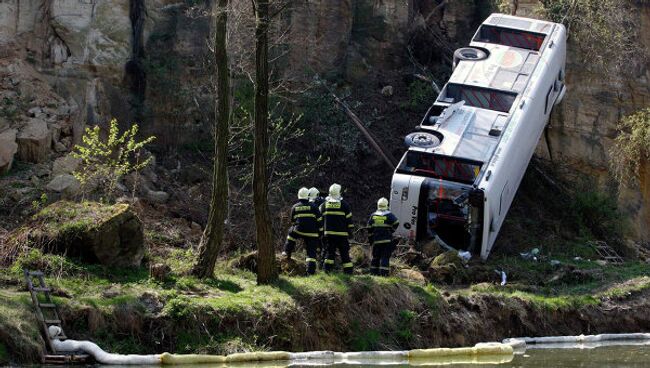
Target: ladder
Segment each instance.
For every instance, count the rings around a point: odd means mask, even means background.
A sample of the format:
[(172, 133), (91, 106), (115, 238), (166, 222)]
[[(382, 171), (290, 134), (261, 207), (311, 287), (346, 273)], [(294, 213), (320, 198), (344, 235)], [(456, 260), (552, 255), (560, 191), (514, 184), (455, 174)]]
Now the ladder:
[(621, 256), (612, 248), (603, 241), (589, 241), (588, 244), (592, 246), (596, 251), (601, 258), (607, 262), (614, 265), (622, 265), (624, 262)]
[(82, 363), (86, 361), (89, 356), (80, 354), (61, 354), (56, 351), (51, 342), (48, 331), (49, 326), (57, 326), (62, 329), (62, 333), (55, 338), (61, 340), (67, 339), (63, 330), (62, 323), (57, 305), (54, 302), (51, 295), (51, 289), (45, 283), (43, 272), (23, 270), (26, 283), (30, 293), (36, 316), (41, 327), (41, 331), (46, 344), (46, 351), (43, 357), (43, 363), (50, 364), (73, 363)]

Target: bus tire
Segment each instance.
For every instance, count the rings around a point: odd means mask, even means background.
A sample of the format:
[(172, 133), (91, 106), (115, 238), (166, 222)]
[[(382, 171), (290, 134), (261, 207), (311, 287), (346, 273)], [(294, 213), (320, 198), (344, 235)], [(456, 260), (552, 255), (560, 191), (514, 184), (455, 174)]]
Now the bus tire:
[(454, 53), (453, 58), (453, 69), (457, 66), (460, 61), (478, 61), (486, 59), (488, 55), (486, 51), (477, 48), (471, 47), (465, 47), (457, 49)]
[(414, 132), (409, 134), (405, 138), (405, 144), (410, 147), (427, 148), (432, 148), (438, 146), (441, 142), (441, 138), (434, 134), (425, 132)]

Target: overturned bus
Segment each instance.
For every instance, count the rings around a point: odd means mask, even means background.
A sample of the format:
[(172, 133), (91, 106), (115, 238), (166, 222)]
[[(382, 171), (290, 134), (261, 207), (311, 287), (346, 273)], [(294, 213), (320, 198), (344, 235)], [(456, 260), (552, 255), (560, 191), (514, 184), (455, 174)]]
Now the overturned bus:
[(405, 138), (408, 148), (393, 175), (390, 201), (392, 210), (401, 220), (397, 235), (415, 241), (434, 238), (451, 248), (467, 250), (486, 259), (489, 254), (538, 142), (547, 124), (552, 110), (565, 96), (566, 29), (560, 24), (500, 14), (492, 14), (480, 26), (468, 47), (457, 50), (454, 54), (454, 69), (450, 78), (416, 130)]

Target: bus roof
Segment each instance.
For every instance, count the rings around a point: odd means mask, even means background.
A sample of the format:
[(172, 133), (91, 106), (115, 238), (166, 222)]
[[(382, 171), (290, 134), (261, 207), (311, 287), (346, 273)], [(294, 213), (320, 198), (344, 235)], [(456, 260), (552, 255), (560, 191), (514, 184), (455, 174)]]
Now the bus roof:
[[(509, 120), (510, 113), (526, 88), (548, 43), (547, 36), (554, 30), (554, 23), (499, 14), (493, 14), (483, 22), (470, 45), (488, 50), (488, 57), (483, 60), (459, 61), (448, 82), (443, 89), (434, 105), (423, 121), (421, 128), (440, 132), (444, 138), (439, 146), (424, 150), (444, 155), (459, 157), (485, 162), (489, 161), (499, 141), (500, 136)], [(466, 101), (456, 108), (454, 113), (447, 119), (429, 124), (430, 115), (438, 115), (431, 112), (461, 101)], [(502, 31), (499, 41), (506, 44), (498, 44), (481, 33), (483, 26), (492, 33)], [(423, 150), (416, 148), (410, 150)]]

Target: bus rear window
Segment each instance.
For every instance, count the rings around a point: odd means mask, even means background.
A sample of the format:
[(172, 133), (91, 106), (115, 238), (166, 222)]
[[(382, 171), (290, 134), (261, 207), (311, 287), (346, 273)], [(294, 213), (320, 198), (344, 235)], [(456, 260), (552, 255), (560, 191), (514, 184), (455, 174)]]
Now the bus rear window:
[(482, 25), (474, 41), (477, 42), (491, 43), (531, 50), (538, 51), (540, 50), (545, 38), (545, 35), (531, 32), (487, 25)]
[[(517, 96), (516, 93), (502, 91), (478, 87), (466, 85), (448, 84), (444, 94), (445, 102), (455, 103), (464, 100), (466, 105), (502, 112), (509, 112)], [(453, 102), (450, 100), (445, 99), (453, 99)]]
[(413, 151), (408, 151), (405, 158), (401, 162), (397, 172), (440, 179), (467, 184), (472, 184), (478, 176), (483, 163), (451, 157), (438, 155), (425, 152)]

